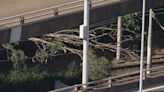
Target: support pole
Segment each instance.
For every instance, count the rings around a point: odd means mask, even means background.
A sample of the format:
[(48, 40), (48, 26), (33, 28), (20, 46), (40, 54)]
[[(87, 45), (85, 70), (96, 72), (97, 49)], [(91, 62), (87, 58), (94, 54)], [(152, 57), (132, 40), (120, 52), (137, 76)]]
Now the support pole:
[(139, 92), (142, 92), (143, 88), (143, 66), (144, 52), (144, 38), (145, 24), (145, 0), (143, 0), (142, 14), (142, 29), (141, 42), (141, 47), (140, 60), (140, 74), (139, 87)]
[(150, 9), (149, 12), (149, 22), (148, 35), (147, 48), (147, 67), (146, 68), (148, 69), (145, 69), (149, 71), (146, 71), (146, 74), (149, 75), (150, 73), (149, 68), (150, 70), (151, 64), (151, 49), (152, 45), (151, 47), (152, 42), (151, 44), (152, 40), (152, 9)]
[(117, 45), (116, 54), (116, 58), (117, 62), (120, 62), (120, 56), (121, 50), (120, 52), (121, 44), (121, 16), (118, 17), (117, 28)]
[[(90, 4), (90, 0), (84, 0), (84, 22), (83, 26), (85, 27), (84, 30), (83, 34), (87, 34), (86, 35), (83, 39), (83, 62), (82, 77), (82, 84), (86, 84), (88, 81), (88, 75), (89, 71), (88, 64), (88, 53), (89, 39), (89, 12)], [(85, 88), (88, 86), (84, 85), (83, 87)]]

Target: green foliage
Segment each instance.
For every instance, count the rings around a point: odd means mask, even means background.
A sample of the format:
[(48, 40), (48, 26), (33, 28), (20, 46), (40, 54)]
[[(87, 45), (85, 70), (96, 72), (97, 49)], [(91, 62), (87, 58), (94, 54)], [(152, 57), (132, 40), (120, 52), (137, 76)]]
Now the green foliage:
[(10, 60), (9, 51), (9, 50), (13, 50), (15, 48), (10, 44), (2, 44), (2, 47), (6, 49), (7, 53), (7, 59)]
[(13, 68), (17, 69), (21, 69), (25, 67), (24, 61), (27, 56), (25, 56), (24, 52), (20, 50), (14, 50), (13, 52), (12, 50), (11, 56), (11, 60), (13, 63)]
[(129, 29), (135, 31), (137, 31), (141, 29), (141, 16), (139, 14), (135, 13), (131, 14), (129, 14), (123, 17), (122, 23), (124, 24), (122, 24), (124, 28)]
[(38, 81), (43, 79), (48, 75), (46, 71), (39, 71), (35, 69), (25, 69), (21, 71), (17, 70), (11, 70), (9, 74), (7, 75), (6, 76), (5, 80), (3, 80), (7, 83), (11, 83), (14, 84), (24, 82), (31, 81), (36, 82), (40, 82)]
[(42, 43), (40, 44), (36, 42), (36, 44), (38, 48), (35, 53), (35, 55), (32, 60), (34, 62), (39, 61), (37, 62), (43, 63), (47, 63), (49, 57), (53, 56), (61, 49), (62, 49), (63, 46), (64, 48), (64, 43), (58, 41), (54, 41), (52, 42), (50, 43), (52, 44), (44, 44)]
[(109, 61), (104, 57), (101, 57), (99, 58), (95, 55), (93, 50), (90, 50), (89, 53), (89, 71), (90, 69), (89, 74), (89, 78), (92, 80), (96, 80), (105, 78), (110, 76), (110, 71), (111, 73), (110, 68), (111, 70), (111, 65)]
[[(0, 78), (1, 77), (2, 78), (4, 78), (4, 82), (8, 83), (12, 83), (12, 84), (28, 81), (35, 81), (35, 82), (42, 79), (46, 76), (47, 76), (47, 72), (45, 71), (40, 71), (38, 67), (36, 67), (28, 69), (24, 60), (27, 58), (27, 57), (22, 50), (18, 50), (14, 49), (14, 46), (10, 44), (6, 44), (2, 46), (8, 51), (8, 58), (12, 61), (13, 65), (13, 69), (11, 70), (10, 70), (9, 74), (6, 75), (1, 74)], [(5, 76), (5, 79), (4, 77)]]
[(18, 50), (14, 49), (14, 46), (10, 44), (4, 44), (3, 47), (9, 52), (7, 54), (9, 55), (7, 55), (9, 60), (11, 60), (13, 64), (13, 68), (17, 70), (22, 70), (25, 66), (24, 61), (27, 57), (22, 50)]
[(35, 54), (35, 55), (32, 60), (34, 62), (39, 61), (37, 62), (44, 63), (44, 62), (47, 63), (47, 61), (48, 57), (49, 59), (49, 55), (46, 50), (42, 49), (38, 49)]
[(47, 47), (48, 53), (52, 55), (56, 54), (57, 51), (63, 48), (61, 47), (64, 47), (64, 43), (57, 41), (53, 41), (51, 45), (50, 43), (49, 46), (47, 43)]
[(71, 78), (75, 77), (79, 77), (81, 73), (80, 72), (80, 67), (79, 69), (80, 65), (77, 65), (79, 64), (75, 61), (74, 61), (68, 65), (67, 68), (68, 68), (65, 72), (65, 77), (69, 77), (67, 78), (73, 77)]

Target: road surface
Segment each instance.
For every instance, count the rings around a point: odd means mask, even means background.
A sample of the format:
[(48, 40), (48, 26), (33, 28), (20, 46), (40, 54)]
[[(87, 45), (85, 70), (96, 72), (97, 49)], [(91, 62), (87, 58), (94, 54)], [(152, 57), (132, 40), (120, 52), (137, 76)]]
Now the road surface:
[(62, 4), (68, 3), (76, 0), (0, 0), (0, 18), (2, 18), (12, 16), (19, 14), (20, 14), (33, 11), (41, 9), (50, 7)]
[[(12, 16), (20, 14), (29, 12), (38, 10), (46, 8), (55, 6), (68, 3), (75, 1), (78, 1), (76, 0), (0, 0), (0, 19), (3, 18)], [(119, 0), (106, 0), (111, 3), (112, 2), (121, 1)], [(91, 0), (92, 2), (97, 1), (99, 0)], [(106, 1), (105, 3), (107, 3)]]

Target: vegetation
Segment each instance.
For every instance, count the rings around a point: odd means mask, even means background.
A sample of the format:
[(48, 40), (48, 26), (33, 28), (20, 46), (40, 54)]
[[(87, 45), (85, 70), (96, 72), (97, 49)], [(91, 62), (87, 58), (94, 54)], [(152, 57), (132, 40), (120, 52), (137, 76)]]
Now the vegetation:
[(141, 30), (141, 15), (137, 13), (134, 13), (124, 16), (122, 22), (123, 28), (128, 29), (135, 31), (137, 31)]
[[(10, 61), (11, 60), (13, 64), (12, 65), (12, 69), (8, 72), (10, 73), (1, 73), (0, 76), (0, 86), (4, 88), (0, 88), (0, 91), (3, 92), (13, 92), (14, 88), (13, 90), (9, 89), (6, 89), (7, 87), (8, 86), (12, 88), (15, 87), (17, 91), (18, 89), (21, 84), (28, 86), (29, 81), (31, 83), (33, 83), (38, 84), (47, 77), (48, 77), (48, 73), (46, 71), (42, 70), (39, 69), (38, 66), (36, 66), (32, 68), (28, 68), (25, 62), (25, 60), (27, 57), (22, 50), (18, 50), (14, 49), (14, 46), (10, 44), (6, 44), (2, 46), (6, 49), (8, 53), (8, 57)], [(28, 92), (26, 91), (31, 90), (32, 88), (30, 89), (20, 89), (20, 92), (23, 90), (25, 91), (23, 92)], [(35, 90), (35, 88), (33, 89), (34, 90)]]
[[(12, 67), (10, 71), (4, 73), (0, 73), (0, 91), (5, 92), (12, 92), (6, 88), (12, 88), (12, 89), (18, 92), (18, 88), (20, 92), (31, 92), (35, 90), (35, 92), (44, 92), (50, 90), (50, 88), (53, 88), (54, 82), (54, 81), (58, 79), (62, 81), (67, 84), (71, 85), (77, 83), (81, 83), (82, 66), (82, 62), (81, 62), (77, 60), (70, 62), (69, 64), (59, 71), (53, 72), (55, 73), (50, 73), (44, 69), (43, 70), (37, 62), (39, 62), (42, 64), (46, 64), (48, 60), (53, 58), (53, 57), (57, 55), (71, 53), (69, 52), (79, 55), (81, 58), (81, 44), (78, 44), (82, 41), (71, 38), (75, 35), (77, 35), (77, 31), (69, 31), (72, 33), (66, 32), (61, 32), (63, 33), (67, 33), (63, 35), (65, 37), (57, 38), (61, 35), (55, 36), (56, 39), (60, 39), (59, 41), (57, 40), (51, 39), (51, 41), (42, 40), (34, 39), (32, 40), (36, 40), (38, 41), (34, 41), (37, 48), (34, 56), (32, 59), (32, 61), (37, 64), (31, 67), (27, 65), (27, 60), (28, 56), (26, 56), (23, 50), (19, 49), (19, 43), (11, 44), (5, 44), (1, 46), (6, 49), (7, 55), (7, 59), (11, 61), (12, 63)], [(104, 47), (107, 46), (100, 43), (99, 42), (100, 47), (96, 47), (97, 42), (95, 43), (95, 41), (91, 40), (94, 44), (91, 44), (91, 48), (93, 48), (89, 50), (89, 79), (92, 80), (96, 80), (104, 78), (109, 77), (111, 73), (111, 61), (105, 57), (103, 56), (98, 56), (94, 50), (94, 48), (100, 49), (103, 48), (111, 48), (110, 46), (108, 47)], [(138, 15), (134, 14), (133, 14), (123, 18), (124, 23), (123, 25), (125, 29), (129, 28), (129, 30), (139, 30), (139, 26), (137, 26), (139, 21), (132, 18), (138, 18)], [(102, 28), (103, 31), (100, 32), (99, 28), (95, 28), (93, 34), (96, 33), (94, 39), (95, 37), (96, 41), (101, 41), (96, 36), (103, 34), (103, 33), (108, 32), (108, 30), (106, 31), (106, 29)], [(107, 27), (115, 29), (116, 27), (116, 22), (112, 22), (105, 25), (103, 27)], [(67, 38), (66, 34), (73, 35), (67, 39), (63, 39), (63, 38)], [(42, 90), (38, 89), (42, 86), (46, 86)], [(115, 37), (116, 34), (112, 34), (111, 36)], [(47, 85), (51, 85), (53, 87), (51, 87)], [(19, 87), (23, 87), (22, 89)], [(100, 37), (103, 38), (103, 36)]]
[(81, 70), (79, 64), (75, 61), (74, 61), (67, 66), (67, 70), (65, 71), (65, 75), (64, 76), (69, 78), (72, 77), (72, 78), (76, 77), (80, 77), (81, 76), (80, 73), (81, 75)]
[(13, 68), (16, 70), (21, 70), (27, 67), (25, 65), (23, 61), (23, 59), (24, 61), (27, 57), (22, 50), (18, 50), (14, 49), (14, 46), (10, 44), (4, 44), (3, 47), (7, 50), (8, 54), (7, 52), (8, 60), (11, 60), (13, 64)]
[(36, 42), (34, 43), (37, 45), (38, 49), (36, 51), (35, 55), (32, 59), (33, 62), (36, 62), (37, 61), (41, 63), (47, 63), (48, 58), (52, 56), (55, 56), (58, 51), (63, 47), (64, 47), (64, 43), (58, 41), (55, 41), (51, 42), (51, 44), (49, 43), (42, 43), (40, 44)]
[(111, 63), (104, 57), (99, 57), (99, 58), (93, 53), (96, 53), (92, 50), (90, 50), (89, 53), (89, 61), (88, 59), (89, 63), (89, 71), (90, 69), (89, 74), (89, 78), (92, 80), (96, 80), (105, 78), (110, 76), (111, 68)]
[[(12, 67), (10, 71), (0, 73), (0, 92), (46, 92), (54, 87), (54, 81), (59, 80), (69, 85), (78, 84), (76, 83), (81, 83), (82, 65), (82, 40), (78, 36), (79, 30), (63, 30), (60, 32), (58, 32), (50, 36), (45, 35), (40, 38), (36, 39), (32, 39), (32, 40), (37, 48), (34, 53), (30, 53), (33, 55), (32, 60), (27, 60), (29, 58), (22, 49), (19, 48), (19, 43), (11, 44), (5, 44), (1, 46), (5, 48), (6, 52), (0, 48), (0, 52), (5, 52), (6, 56), (2, 55), (0, 56), (8, 57), (6, 59), (11, 61)], [(117, 24), (115, 20), (114, 22), (104, 24), (97, 27), (92, 27), (90, 34), (90, 49), (88, 54), (89, 56), (89, 79), (93, 81), (93, 80), (97, 80), (111, 76), (111, 66), (112, 68), (111, 60), (115, 58), (113, 54), (116, 50), (116, 28)], [(122, 45), (121, 52), (121, 57), (127, 58), (132, 61), (136, 60), (138, 53), (136, 53), (139, 48), (140, 35), (141, 25), (141, 17), (138, 13), (134, 13), (123, 17), (122, 23), (123, 34), (121, 43), (125, 43), (125, 45)], [(41, 66), (46, 66), (51, 60), (55, 62), (54, 66), (58, 60), (61, 65), (64, 63), (59, 61), (60, 59), (58, 58), (55, 60), (54, 57), (70, 54), (71, 53), (70, 57), (76, 55), (75, 59), (71, 61), (69, 59), (65, 59), (66, 66), (60, 66), (54, 67), (56, 71), (51, 72), (47, 70), (49, 67), (44, 68)], [(29, 67), (27, 63), (33, 61), (34, 65)]]

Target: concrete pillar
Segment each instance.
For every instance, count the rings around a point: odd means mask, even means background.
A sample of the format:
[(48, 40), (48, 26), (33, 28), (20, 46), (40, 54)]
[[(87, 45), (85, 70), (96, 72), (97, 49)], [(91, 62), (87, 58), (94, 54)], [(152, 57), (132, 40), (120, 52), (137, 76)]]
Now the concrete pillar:
[(11, 30), (10, 39), (10, 43), (11, 43), (15, 42), (20, 41), (22, 33), (22, 24), (24, 24), (24, 17), (22, 16), (20, 16), (20, 25), (12, 28)]
[(18, 26), (11, 29), (10, 39), (10, 43), (11, 43), (15, 42), (20, 41), (22, 32), (22, 26)]

